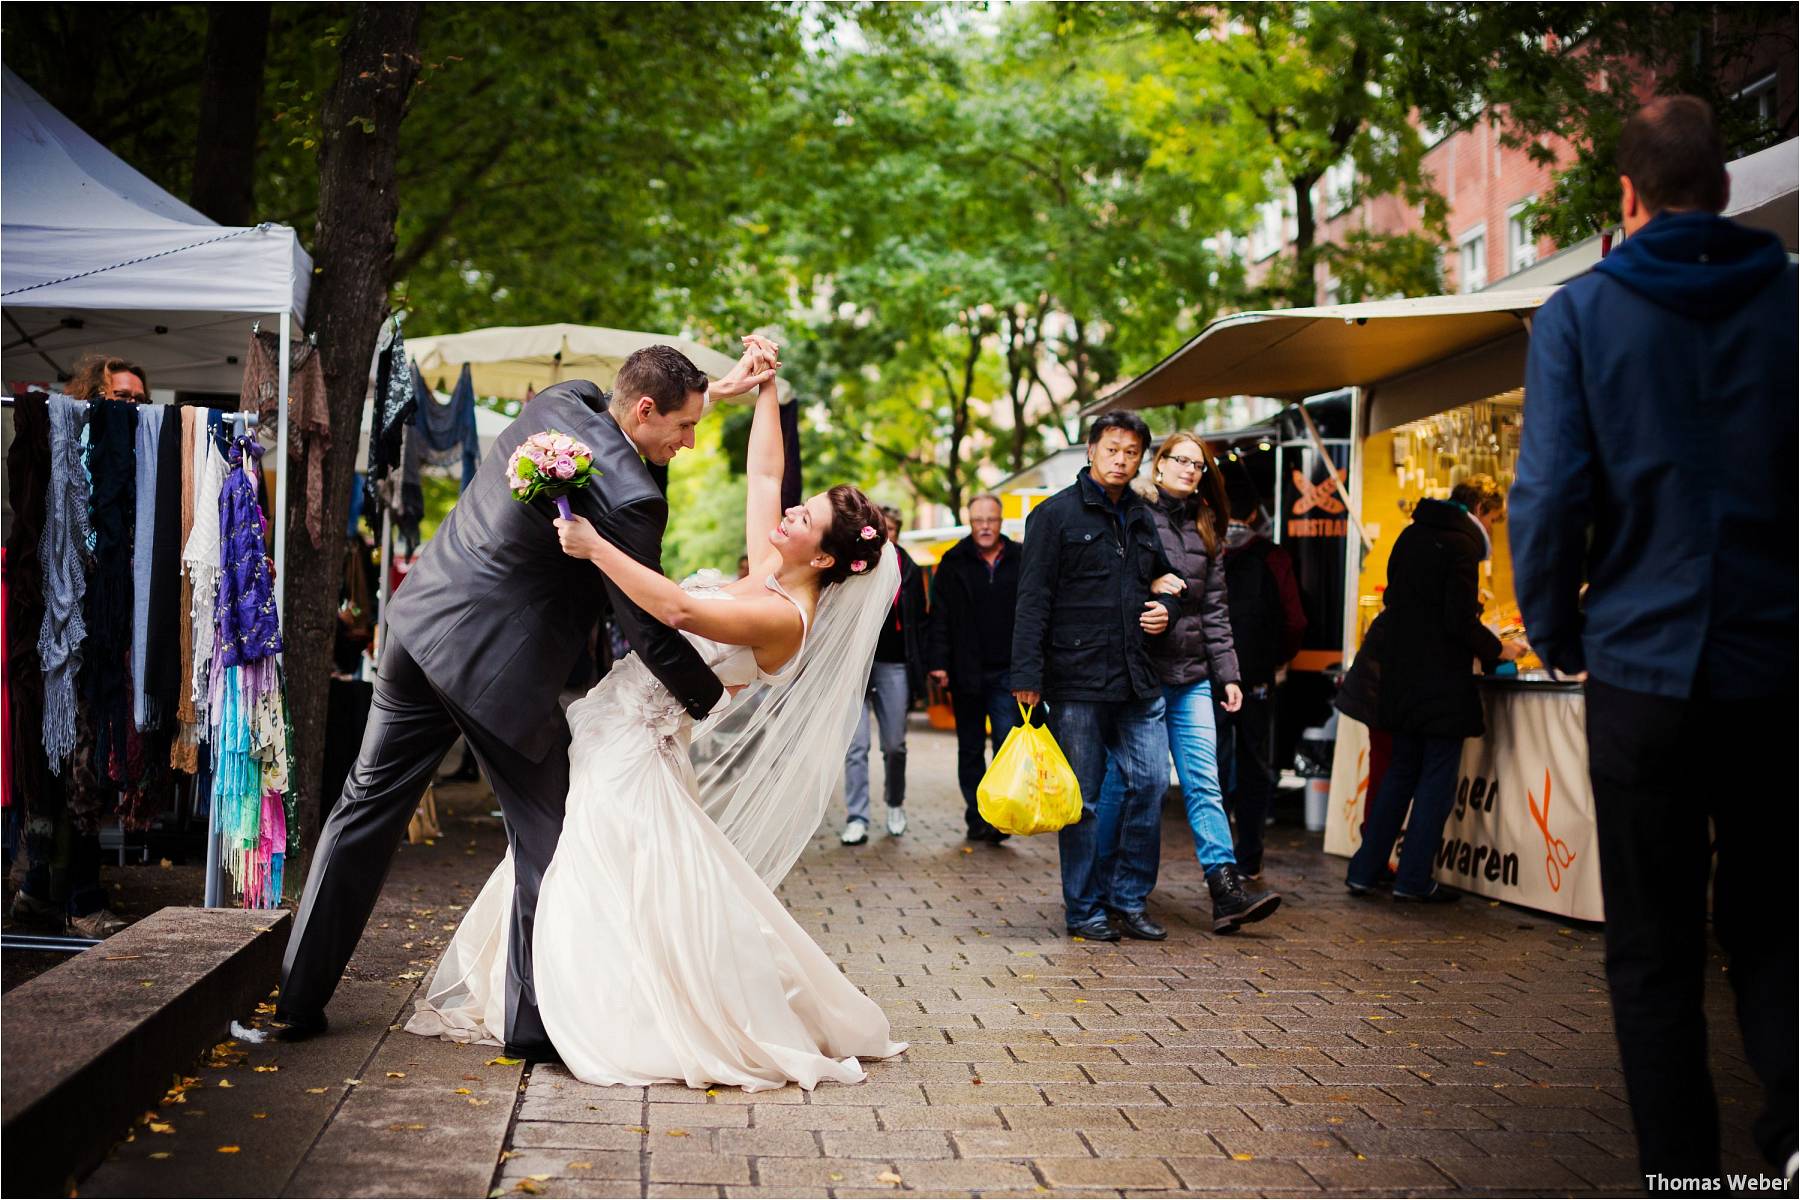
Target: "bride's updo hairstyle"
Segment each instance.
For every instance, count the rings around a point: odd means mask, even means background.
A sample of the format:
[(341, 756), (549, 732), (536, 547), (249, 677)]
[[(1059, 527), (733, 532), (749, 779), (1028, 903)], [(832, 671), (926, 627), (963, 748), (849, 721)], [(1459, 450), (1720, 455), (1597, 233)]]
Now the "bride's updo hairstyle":
[(833, 556), (833, 564), (819, 572), (819, 582), (821, 589), (851, 576), (864, 574), (874, 569), (887, 538), (884, 514), (862, 491), (851, 485), (841, 484), (831, 488), (827, 494), (832, 513), (831, 525), (820, 538), (820, 550)]

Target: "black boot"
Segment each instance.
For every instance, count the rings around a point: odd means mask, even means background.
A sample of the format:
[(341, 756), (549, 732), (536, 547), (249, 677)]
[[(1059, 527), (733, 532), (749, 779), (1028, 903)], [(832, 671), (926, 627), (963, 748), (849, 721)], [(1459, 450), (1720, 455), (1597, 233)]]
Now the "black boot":
[(1259, 921), (1272, 914), (1278, 907), (1281, 899), (1278, 894), (1247, 887), (1235, 864), (1223, 864), (1209, 873), (1207, 880), (1213, 903), (1213, 928), (1215, 933), (1233, 933), (1240, 925)]

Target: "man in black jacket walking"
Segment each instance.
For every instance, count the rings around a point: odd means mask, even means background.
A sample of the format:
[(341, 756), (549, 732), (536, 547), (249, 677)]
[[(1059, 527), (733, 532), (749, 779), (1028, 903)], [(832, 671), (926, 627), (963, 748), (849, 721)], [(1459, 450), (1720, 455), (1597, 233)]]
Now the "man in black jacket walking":
[(1099, 844), (1095, 812), (1110, 753), (1125, 776), (1126, 795), (1122, 820), (1160, 802), (1168, 786), (1170, 765), (1161, 682), (1146, 652), (1145, 638), (1163, 636), (1173, 616), (1173, 601), (1152, 595), (1152, 584), (1171, 570), (1147, 504), (1130, 488), (1151, 438), (1147, 425), (1133, 413), (1102, 414), (1089, 430), (1088, 465), (1072, 485), (1035, 508), (1028, 521), (1015, 622), (1011, 673), (1015, 699), (1029, 706), (1047, 700), (1048, 721), (1078, 780), (1085, 807), (1081, 819), (1060, 831), (1059, 840), (1067, 932), (1087, 940), (1117, 941), (1120, 935), (1105, 913), (1099, 867), (1105, 848)]
[(983, 743), (990, 741), (995, 753), (1019, 720), (1009, 673), (1021, 563), (1021, 547), (1002, 534), (1002, 504), (997, 496), (983, 494), (968, 502), (969, 535), (945, 552), (937, 567), (931, 590), (931, 619), (926, 658), (932, 679), (951, 693), (958, 743), (958, 779), (964, 798), (968, 840), (998, 842), (1006, 838), (979, 815), (976, 792), (988, 763)]

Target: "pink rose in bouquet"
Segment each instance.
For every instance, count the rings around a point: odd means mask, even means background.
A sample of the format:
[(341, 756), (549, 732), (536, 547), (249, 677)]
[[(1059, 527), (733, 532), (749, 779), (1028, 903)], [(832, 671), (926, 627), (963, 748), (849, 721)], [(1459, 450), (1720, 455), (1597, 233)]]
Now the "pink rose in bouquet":
[(591, 449), (567, 435), (554, 430), (546, 430), (529, 437), (515, 450), (508, 463), (508, 482), (515, 499), (528, 502), (541, 498), (552, 499), (563, 519), (574, 519), (566, 496), (586, 485), (601, 473), (593, 466)]

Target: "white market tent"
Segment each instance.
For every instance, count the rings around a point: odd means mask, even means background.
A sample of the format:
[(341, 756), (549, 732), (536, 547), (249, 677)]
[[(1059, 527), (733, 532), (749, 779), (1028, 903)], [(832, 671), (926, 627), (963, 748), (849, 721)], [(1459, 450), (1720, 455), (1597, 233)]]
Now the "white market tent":
[[(0, 71), (0, 325), (0, 375), (10, 389), (26, 382), (54, 386), (87, 351), (114, 352), (144, 365), (152, 387), (235, 393), (240, 389), (251, 320), (267, 316), (278, 321), (282, 340), (280, 392), (287, 395), (287, 341), (303, 318), (311, 279), (311, 261), (292, 230), (281, 226), (222, 227), (163, 190), (73, 124), (7, 68)], [(286, 462), (287, 406), (280, 406), (275, 467)], [(286, 520), (275, 520), (278, 579), (285, 562)], [(276, 512), (285, 513), (288, 472), (277, 469)]]
[(241, 355), (248, 340), (248, 316), (303, 318), (312, 274), (311, 261), (292, 230), (282, 226), (222, 227), (166, 192), (84, 133), (9, 70), (3, 70), (0, 115), (3, 206), (0, 233), (0, 305), (6, 314), (2, 376), (10, 381), (52, 383), (87, 351), (118, 352), (143, 363), (155, 387), (236, 393), (242, 381)]
[[(252, 320), (267, 317), (278, 322), (280, 367), (275, 514), (287, 512), (287, 406), (289, 343), (305, 313), (313, 265), (292, 230), (281, 226), (222, 227), (154, 184), (68, 120), (8, 69), (0, 68), (0, 325), (0, 375), (9, 391), (27, 383), (53, 386), (67, 377), (76, 359), (91, 351), (114, 353), (142, 363), (154, 388), (237, 393)], [(220, 903), (221, 877), (217, 837), (208, 836), (207, 905)], [(286, 519), (275, 523), (276, 609), (283, 611)]]
[[(638, 349), (655, 344), (674, 345), (711, 378), (723, 376), (737, 360), (691, 339), (661, 334), (559, 323), (527, 327), (495, 327), (454, 334), (408, 338), (407, 350), (432, 388), (447, 392), (454, 384), (463, 364), (470, 364), (476, 395), (509, 400), (524, 400), (528, 388), (539, 391), (557, 381), (586, 379), (609, 389), (626, 357)], [(785, 379), (777, 380), (783, 403), (791, 397), (791, 388)]]

